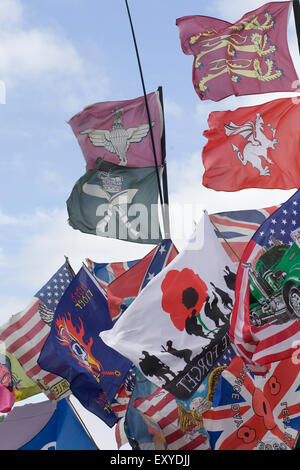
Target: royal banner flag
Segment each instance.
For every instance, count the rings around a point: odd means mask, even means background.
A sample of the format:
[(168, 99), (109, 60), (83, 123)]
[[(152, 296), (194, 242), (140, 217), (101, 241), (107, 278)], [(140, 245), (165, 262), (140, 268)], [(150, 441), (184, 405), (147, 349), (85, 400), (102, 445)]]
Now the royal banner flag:
[[(211, 214), (209, 216), (210, 220), (214, 226), (215, 232), (226, 252), (233, 262), (239, 262), (245, 248), (252, 237), (257, 230), (262, 224), (279, 206), (271, 206), (261, 209), (250, 209), (233, 211), (229, 211)], [(228, 272), (228, 281), (234, 283), (235, 281), (235, 274)]]
[(75, 415), (66, 399), (58, 401), (55, 407), (50, 401), (46, 401), (22, 406), (16, 406), (0, 425), (0, 450), (97, 450), (96, 446), (89, 437), (81, 423)]
[(233, 273), (236, 269), (218, 241), (206, 212), (198, 225), (185, 250), (181, 251), (169, 264), (152, 279), (115, 323), (111, 330), (101, 332), (100, 336), (106, 344), (128, 357), (147, 378), (158, 386), (167, 390), (177, 398), (185, 400), (192, 396), (229, 344), (229, 326), (234, 297), (234, 291), (226, 285), (225, 270), (227, 265)]
[(117, 393), (129, 370), (131, 365), (130, 361), (108, 346), (98, 336), (99, 331), (110, 329), (113, 324), (108, 311), (107, 301), (97, 282), (85, 266), (82, 266), (62, 297), (54, 316), (50, 333), (44, 344), (38, 360), (40, 367), (63, 377), (70, 383), (70, 387), (73, 393), (83, 406), (103, 420), (110, 428), (118, 421), (111, 406), (112, 401)]
[(272, 364), (264, 377), (255, 376), (240, 357), (236, 357), (227, 369), (222, 372), (214, 398), (212, 408), (203, 413), (204, 425), (208, 432), (212, 450), (291, 450), (294, 445), (300, 423), (300, 406), (299, 402), (300, 370), (299, 365), (288, 359)]
[(22, 311), (12, 316), (0, 329), (0, 341), (4, 343), (6, 351), (14, 355), (19, 362), (28, 377), (34, 381), (47, 396), (51, 400), (57, 400), (69, 394), (70, 390), (68, 382), (64, 379), (41, 369), (37, 362), (40, 353), (43, 345), (50, 332), (53, 315), (61, 297), (71, 281), (72, 277), (69, 263), (66, 261), (42, 288), (37, 292), (28, 306)]
[[(98, 158), (100, 158), (120, 166), (135, 167), (150, 167), (156, 165), (150, 130), (148, 115), (144, 96), (125, 101), (116, 101), (96, 103), (85, 108), (71, 119), (69, 123), (79, 143), (86, 162), (86, 170), (94, 169)], [(153, 92), (146, 95), (147, 103), (151, 121), (157, 164), (161, 166), (162, 160), (161, 140), (163, 129), (162, 108), (158, 92)]]
[(139, 168), (124, 168), (112, 163), (99, 159), (95, 168), (86, 172), (76, 183), (67, 202), (67, 207), (69, 218), (69, 223), (73, 228), (85, 233), (139, 243), (157, 244), (162, 238), (159, 221), (158, 198), (158, 186), (157, 175), (155, 167)]
[(270, 216), (255, 233), (245, 249), (238, 268), (235, 287), (235, 302), (232, 315), (230, 330), (230, 336), (236, 350), (252, 368), (256, 372), (265, 372), (267, 364), (293, 356), (295, 346), (300, 340), (300, 226), (299, 218), (300, 202), (300, 189), (295, 194)]
[(89, 269), (94, 275), (97, 279), (102, 289), (106, 292), (109, 284), (137, 263), (140, 260), (126, 261), (122, 262), (102, 263), (95, 262), (88, 258), (86, 258), (87, 265)]
[(236, 191), (247, 188), (284, 189), (291, 189), (300, 187), (300, 165), (298, 155), (300, 140), (298, 129), (298, 124), (300, 120), (300, 109), (296, 101), (291, 98), (282, 98), (265, 103), (261, 105), (239, 108), (233, 111), (218, 111), (210, 113), (208, 120), (209, 128), (203, 134), (208, 140), (202, 151), (202, 157), (205, 170), (203, 177), (203, 185), (217, 191)]
[(159, 272), (173, 260), (178, 253), (177, 249), (170, 239), (164, 239), (158, 246), (153, 249), (133, 266), (123, 274), (109, 284), (107, 291), (108, 304), (111, 317), (113, 321), (116, 321), (119, 317), (133, 301), (138, 296), (140, 292), (156, 275)]
[(219, 19), (200, 15), (182, 17), (176, 20), (179, 31), (182, 50), (185, 54), (194, 55), (192, 79), (195, 91), (201, 100), (208, 100), (219, 101), (231, 95), (244, 95), (274, 92), (294, 91), (293, 84), (298, 78), (290, 55), (287, 39), (287, 27), (289, 14), (292, 2), (270, 2), (255, 10), (247, 13), (239, 20), (233, 24)]

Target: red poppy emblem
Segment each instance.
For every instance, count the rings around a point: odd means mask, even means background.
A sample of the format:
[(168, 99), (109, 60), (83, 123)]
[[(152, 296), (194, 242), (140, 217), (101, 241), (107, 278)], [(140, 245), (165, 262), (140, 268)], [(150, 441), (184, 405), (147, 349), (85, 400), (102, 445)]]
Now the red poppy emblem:
[(162, 306), (163, 310), (170, 314), (171, 319), (175, 327), (181, 331), (183, 331), (185, 327), (185, 323), (187, 318), (199, 313), (208, 295), (207, 291), (207, 287), (205, 283), (192, 269), (185, 268), (181, 271), (175, 270), (170, 270), (166, 275), (161, 285), (162, 293), (163, 291), (162, 302)]

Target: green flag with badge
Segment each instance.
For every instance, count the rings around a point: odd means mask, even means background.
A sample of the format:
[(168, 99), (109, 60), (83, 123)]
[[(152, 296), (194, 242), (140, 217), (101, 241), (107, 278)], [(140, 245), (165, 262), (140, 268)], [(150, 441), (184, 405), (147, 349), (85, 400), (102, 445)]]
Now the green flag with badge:
[[(67, 202), (67, 206), (69, 218), (69, 224), (74, 228), (86, 233), (140, 243), (158, 244), (162, 239), (159, 221), (157, 172), (155, 167), (127, 168), (102, 160), (98, 158), (95, 168), (87, 171), (76, 183)], [(160, 166), (157, 171), (161, 172)]]

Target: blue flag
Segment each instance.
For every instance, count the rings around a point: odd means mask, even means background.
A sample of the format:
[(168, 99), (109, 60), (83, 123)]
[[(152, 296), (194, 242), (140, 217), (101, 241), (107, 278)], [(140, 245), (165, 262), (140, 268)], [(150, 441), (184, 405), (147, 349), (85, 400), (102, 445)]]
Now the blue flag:
[(32, 404), (28, 404), (23, 406), (15, 406), (11, 412), (7, 415), (4, 421), (0, 423), (0, 450), (98, 450), (90, 438), (70, 407), (66, 399), (62, 399), (56, 403), (56, 408), (49, 400)]
[(38, 360), (40, 367), (65, 378), (69, 382), (72, 392), (85, 407), (104, 421), (110, 428), (118, 421), (111, 407), (111, 403), (125, 378), (131, 365), (130, 361), (104, 343), (99, 336), (99, 332), (111, 329), (113, 324), (109, 314), (107, 301), (97, 282), (84, 265), (72, 281), (61, 299), (54, 316), (50, 333), (43, 347)]

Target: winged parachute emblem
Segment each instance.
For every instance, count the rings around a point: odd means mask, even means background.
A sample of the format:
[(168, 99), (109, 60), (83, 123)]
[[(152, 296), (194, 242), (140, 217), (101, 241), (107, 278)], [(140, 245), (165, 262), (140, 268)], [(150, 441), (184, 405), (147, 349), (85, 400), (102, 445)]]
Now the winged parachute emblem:
[(105, 147), (108, 151), (117, 155), (120, 159), (119, 166), (126, 166), (127, 162), (126, 154), (131, 143), (140, 142), (148, 133), (150, 128), (149, 124), (143, 124), (137, 127), (133, 128), (124, 129), (122, 120), (123, 118), (123, 108), (115, 109), (115, 116), (111, 131), (104, 129), (95, 129), (91, 128), (81, 131), (80, 134), (87, 134), (92, 144), (97, 147)]

